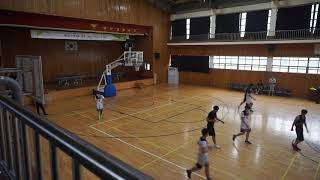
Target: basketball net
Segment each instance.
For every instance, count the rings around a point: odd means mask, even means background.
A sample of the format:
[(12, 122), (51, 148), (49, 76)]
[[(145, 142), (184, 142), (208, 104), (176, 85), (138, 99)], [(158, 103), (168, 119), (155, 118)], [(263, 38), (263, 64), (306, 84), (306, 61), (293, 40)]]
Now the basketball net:
[(135, 67), (134, 65), (135, 71), (139, 71), (140, 66), (139, 65), (135, 65)]

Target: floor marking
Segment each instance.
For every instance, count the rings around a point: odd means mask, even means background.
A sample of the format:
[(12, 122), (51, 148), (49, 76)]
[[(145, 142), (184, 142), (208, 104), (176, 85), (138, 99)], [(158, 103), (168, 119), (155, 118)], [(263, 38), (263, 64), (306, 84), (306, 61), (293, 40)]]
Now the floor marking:
[(73, 113), (78, 115), (89, 119), (94, 121), (98, 121), (98, 119), (94, 119), (90, 117), (77, 112), (72, 111), (74, 112)]
[[(118, 138), (113, 138), (129, 146), (139, 150), (154, 157), (177, 167), (183, 170), (185, 170), (187, 169), (170, 161), (159, 156), (145, 150), (129, 143), (123, 140)], [(94, 127), (91, 127), (91, 128), (96, 130), (97, 131), (110, 137), (114, 137), (114, 136), (98, 129)], [(196, 175), (204, 179), (205, 179), (207, 178), (197, 173), (193, 173)]]
[[(127, 134), (133, 137), (137, 137), (135, 138), (140, 140), (140, 141), (148, 143), (160, 148), (167, 150), (172, 150), (168, 148), (163, 146), (160, 146), (152, 142), (144, 140), (129, 133), (123, 131), (117, 128), (112, 128), (110, 129), (115, 129), (119, 131)], [(213, 170), (229, 176), (234, 178), (235, 179), (242, 179), (242, 180), (244, 179), (240, 177), (229, 172), (222, 170), (219, 169), (212, 166), (210, 166)], [(195, 162), (195, 160), (189, 157), (179, 154), (176, 155), (178, 156), (185, 159), (189, 160), (193, 162)], [(101, 130), (98, 131), (104, 134), (107, 133)], [(92, 127), (90, 128), (97, 129), (93, 127)], [(120, 138), (115, 138), (118, 139)], [(113, 135), (112, 137), (114, 137)]]
[(121, 116), (117, 118), (112, 119), (110, 120), (97, 123), (89, 125), (89, 127), (91, 127), (102, 124), (106, 122), (108, 122), (120, 119), (126, 117), (130, 116), (144, 112), (154, 109), (165, 106), (170, 105), (175, 103), (168, 103), (163, 105), (162, 105), (152, 108), (146, 109), (141, 111), (137, 111), (137, 112), (122, 116)]
[[(172, 153), (178, 150), (187, 144), (189, 143), (187, 142), (185, 143), (184, 143), (181, 145), (180, 145), (172, 150), (173, 151), (170, 151), (165, 154), (161, 156), (163, 158)], [(156, 162), (160, 159), (155, 159), (147, 163), (140, 167), (140, 169), (142, 169), (154, 163), (155, 162)]]
[(174, 102), (172, 102), (165, 104), (155, 107), (147, 109), (141, 111), (137, 111), (137, 112), (122, 116), (121, 116), (117, 118), (112, 119), (107, 121), (100, 122), (89, 125), (89, 127), (92, 127), (97, 125), (102, 124), (106, 122), (108, 122), (120, 119), (126, 117), (130, 116), (144, 112), (146, 112), (150, 110), (155, 109), (166, 106), (179, 103), (180, 102), (186, 99), (192, 98), (194, 97), (189, 97), (187, 98), (183, 98), (182, 100)]
[(290, 169), (298, 155), (297, 153), (291, 160), (291, 161), (285, 172), (281, 178), (281, 180), (284, 180), (286, 177)]
[(314, 180), (316, 180), (317, 179), (320, 168), (320, 161), (319, 164), (318, 164), (316, 172), (314, 176)]

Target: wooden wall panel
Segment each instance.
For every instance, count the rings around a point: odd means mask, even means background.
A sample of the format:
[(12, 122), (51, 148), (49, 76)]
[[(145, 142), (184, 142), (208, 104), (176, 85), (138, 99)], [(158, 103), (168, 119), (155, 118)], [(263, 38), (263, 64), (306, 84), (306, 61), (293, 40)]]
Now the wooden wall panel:
[(273, 76), (277, 79), (277, 85), (282, 88), (285, 88), (293, 90), (293, 95), (299, 97), (307, 97), (309, 93), (309, 88), (313, 86), (314, 87), (318, 87), (320, 84), (320, 75), (301, 74), (289, 73), (260, 72), (253, 71), (249, 71), (229, 70), (212, 69), (208, 74), (203, 73), (187, 72), (180, 72), (180, 82), (183, 83), (217, 87), (222, 88), (228, 88), (230, 83), (244, 83), (248, 84), (251, 83), (256, 84), (260, 80), (262, 80), (264, 84), (267, 84), (270, 77)]
[(145, 2), (145, 0), (0, 0), (0, 9), (19, 11), (38, 13), (61, 16), (91, 19), (98, 20), (132, 24), (144, 25), (153, 27), (153, 33), (152, 43), (153, 41), (152, 54), (156, 51), (160, 52), (161, 56), (160, 60), (154, 61), (153, 56), (151, 57), (154, 65), (154, 69), (160, 82), (166, 82), (167, 76), (167, 70), (169, 59), (168, 49), (166, 44), (169, 36), (170, 22), (168, 13), (162, 11)]
[[(229, 84), (233, 82), (242, 83), (256, 83), (262, 79), (264, 83), (268, 83), (268, 79), (272, 76), (277, 78), (279, 87), (291, 89), (293, 90), (293, 95), (300, 97), (307, 97), (311, 86), (315, 86), (316, 87), (320, 85), (320, 75), (301, 74), (289, 73), (259, 72), (249, 71), (229, 70), (211, 69), (209, 74), (186, 72), (180, 72), (180, 82), (185, 83), (202, 85), (213, 86), (223, 88), (227, 88)], [(169, 50), (172, 55), (205, 55), (240, 56), (272, 56), (307, 57), (314, 56), (314, 44), (279, 44), (272, 46), (272, 50), (268, 49), (268, 45), (236, 45), (214, 46), (170, 46)]]
[(15, 55), (38, 55), (42, 57), (44, 82), (55, 81), (56, 76), (62, 75), (81, 74), (92, 77), (100, 76), (104, 69), (106, 64), (118, 58), (122, 53), (124, 49), (124, 42), (109, 42), (87, 41), (77, 41), (78, 45), (78, 51), (65, 51), (65, 40), (55, 40), (33, 39), (30, 38), (30, 32), (28, 29), (0, 28), (0, 39), (3, 45), (3, 51), (4, 67), (15, 67)]
[(175, 55), (213, 55), (234, 56), (291, 56), (295, 56), (299, 57), (304, 56), (314, 56), (314, 44), (284, 44), (268, 45), (263, 44), (259, 45), (226, 45), (204, 46), (169, 46), (170, 54)]

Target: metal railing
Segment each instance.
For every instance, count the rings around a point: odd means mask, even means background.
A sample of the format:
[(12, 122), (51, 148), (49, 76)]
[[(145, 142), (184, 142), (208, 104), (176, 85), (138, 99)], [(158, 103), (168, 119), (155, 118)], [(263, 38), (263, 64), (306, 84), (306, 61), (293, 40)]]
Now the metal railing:
[[(39, 180), (46, 179), (59, 180), (59, 173), (66, 173), (61, 171), (58, 166), (58, 161), (59, 157), (57, 153), (59, 149), (72, 159), (72, 168), (68, 169), (63, 169), (63, 171), (72, 171), (72, 179), (77, 180), (81, 179), (81, 168), (86, 169), (93, 173), (96, 177), (103, 179), (153, 179), (110, 155), (105, 153), (66, 130), (31, 112), (19, 104), (4, 96), (0, 96), (0, 166), (5, 172), (9, 179), (16, 180)], [(43, 160), (44, 153), (43, 148), (46, 144), (49, 148), (49, 153), (45, 154), (47, 160), (49, 157), (49, 162)], [(44, 163), (50, 164), (49, 173), (45, 174), (43, 170)], [(48, 144), (39, 139), (46, 139)]]
[(281, 40), (296, 40), (319, 39), (320, 37), (320, 29), (315, 29), (311, 31), (309, 30), (311, 29), (302, 29), (300, 30), (281, 30), (270, 32), (265, 31), (257, 32), (245, 32), (243, 37), (242, 35), (242, 38), (240, 32), (238, 33), (228, 33), (206, 34), (192, 35), (188, 36), (191, 38), (187, 39), (186, 40), (186, 35), (180, 36), (172, 36), (171, 42), (182, 42), (203, 41), (256, 41), (260, 41)]

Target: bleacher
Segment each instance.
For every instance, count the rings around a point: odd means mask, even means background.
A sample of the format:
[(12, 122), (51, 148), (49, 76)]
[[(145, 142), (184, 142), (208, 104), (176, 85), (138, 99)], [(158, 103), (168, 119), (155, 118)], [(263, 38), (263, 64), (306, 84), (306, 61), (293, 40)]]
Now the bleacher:
[[(284, 88), (276, 87), (275, 90), (274, 95), (279, 96), (283, 96), (288, 97), (292, 96), (292, 90)], [(233, 90), (240, 91), (245, 91), (249, 84), (239, 83), (230, 83), (229, 88)], [(269, 92), (269, 86), (267, 85), (263, 85), (262, 89), (259, 92), (259, 94), (268, 94)], [(253, 89), (256, 89), (257, 87), (258, 86), (254, 86)]]

